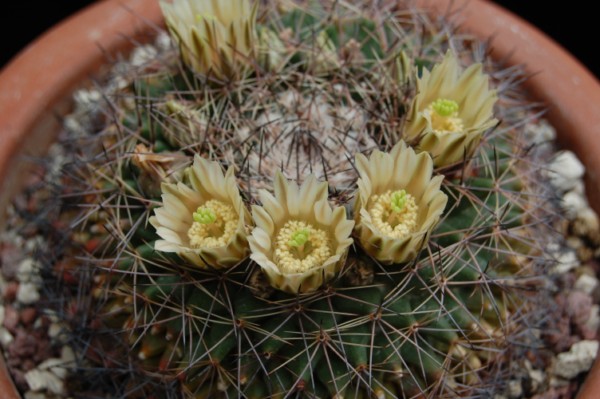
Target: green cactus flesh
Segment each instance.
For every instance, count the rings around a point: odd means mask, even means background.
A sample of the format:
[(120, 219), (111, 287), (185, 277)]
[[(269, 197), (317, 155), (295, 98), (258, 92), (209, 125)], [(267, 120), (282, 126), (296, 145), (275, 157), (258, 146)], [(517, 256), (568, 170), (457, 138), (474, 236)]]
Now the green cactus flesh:
[[(401, 125), (414, 89), (410, 64), (415, 71), (440, 59), (450, 40), (422, 22), (427, 17), (394, 7), (378, 10), (343, 5), (265, 12), (261, 25), (281, 36), (287, 31), (290, 50), (278, 71), (260, 67), (242, 81), (216, 82), (209, 77), (194, 75), (179, 63), (176, 53), (150, 72), (141, 72), (129, 86), (112, 99), (106, 126), (94, 138), (71, 177), (80, 195), (64, 201), (63, 218), (71, 218), (73, 247), (97, 242), (86, 261), (92, 276), (92, 301), (78, 304), (93, 316), (86, 328), (96, 351), (106, 353), (112, 345), (126, 350), (112, 351), (114, 368), (140, 370), (135, 378), (161, 382), (154, 395), (168, 397), (168, 389), (192, 398), (246, 398), (387, 398), (475, 396), (485, 388), (493, 366), (507, 356), (507, 348), (527, 326), (528, 296), (522, 281), (539, 273), (544, 240), (552, 241), (550, 196), (536, 174), (539, 154), (528, 148), (516, 124), (519, 116), (501, 101), (498, 111), (506, 123), (486, 134), (473, 157), (461, 166), (438, 171), (446, 176), (442, 187), (450, 199), (441, 221), (417, 259), (405, 265), (381, 265), (355, 244), (340, 275), (313, 293), (294, 295), (272, 290), (256, 264), (248, 259), (227, 270), (200, 270), (176, 255), (155, 251), (154, 242), (159, 238), (148, 220), (160, 203), (160, 182), (149, 167), (134, 158), (141, 143), (149, 154), (170, 156), (173, 162), (155, 165), (166, 180), (180, 172), (196, 154), (234, 166), (245, 203), (257, 203), (257, 189), (270, 189), (276, 169), (299, 181), (310, 172), (329, 182), (331, 202), (348, 205), (356, 186), (357, 175), (352, 163), (354, 153), (390, 149), (401, 136)], [(335, 66), (321, 65), (312, 43), (321, 31), (329, 38), (339, 62)], [(79, 203), (84, 200), (85, 213), (73, 218)], [(468, 43), (452, 38), (454, 48), (463, 49)], [(510, 98), (509, 88), (499, 95)]]

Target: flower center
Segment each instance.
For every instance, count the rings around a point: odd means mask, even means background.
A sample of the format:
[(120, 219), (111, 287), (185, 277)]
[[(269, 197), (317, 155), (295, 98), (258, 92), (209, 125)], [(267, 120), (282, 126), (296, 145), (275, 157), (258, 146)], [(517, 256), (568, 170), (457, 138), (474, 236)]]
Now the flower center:
[(188, 236), (190, 240), (190, 246), (195, 249), (217, 247), (226, 245), (234, 234), (236, 230), (238, 222), (238, 216), (231, 205), (222, 202), (217, 200), (209, 200), (204, 205), (199, 207), (192, 215), (194, 221), (188, 232)]
[(452, 100), (440, 98), (432, 102), (425, 110), (430, 119), (432, 129), (438, 133), (443, 133), (460, 132), (464, 130), (463, 120), (458, 115), (459, 107), (458, 103)]
[(417, 226), (418, 207), (413, 196), (409, 194), (405, 190), (389, 191), (380, 195), (373, 195), (370, 200), (371, 206), (367, 209), (371, 217), (374, 225), (382, 234), (392, 238), (400, 239), (405, 237), (414, 232)]
[(314, 268), (320, 267), (333, 253), (331, 242), (327, 234), (324, 230), (319, 229), (308, 223), (296, 220), (290, 220), (281, 228), (276, 237), (275, 242), (274, 261), (283, 273), (291, 274), (304, 272)]

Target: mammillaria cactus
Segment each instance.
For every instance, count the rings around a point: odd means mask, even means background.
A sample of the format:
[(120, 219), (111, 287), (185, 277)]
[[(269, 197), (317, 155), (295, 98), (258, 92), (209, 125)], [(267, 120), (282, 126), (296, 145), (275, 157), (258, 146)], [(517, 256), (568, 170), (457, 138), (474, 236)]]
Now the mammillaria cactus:
[[(497, 389), (504, 362), (517, 351), (508, 346), (527, 334), (530, 305), (518, 289), (544, 263), (543, 240), (552, 241), (552, 214), (545, 186), (536, 179), (538, 157), (511, 122), (518, 118), (502, 107), (503, 81), (493, 90), (483, 67), (457, 40), (449, 51), (448, 41), (418, 25), (420, 17), (396, 3), (276, 2), (278, 7), (262, 7), (247, 0), (227, 1), (176, 0), (163, 6), (174, 45), (146, 70), (140, 69), (129, 86), (111, 94), (103, 129), (88, 138), (93, 145), (81, 150), (85, 169), (66, 165), (65, 180), (78, 182), (63, 204), (61, 218), (73, 218), (74, 208), (86, 211), (68, 223), (73, 244), (64, 256), (78, 259), (77, 249), (90, 252), (83, 266), (92, 299), (70, 304), (90, 316), (76, 326), (90, 359), (104, 358), (109, 379), (124, 382), (120, 395), (168, 397), (261, 398), (271, 397), (364, 398), (485, 396)], [(493, 109), (497, 99), (506, 124), (498, 128)], [(463, 73), (460, 65), (463, 58), (472, 63)]]

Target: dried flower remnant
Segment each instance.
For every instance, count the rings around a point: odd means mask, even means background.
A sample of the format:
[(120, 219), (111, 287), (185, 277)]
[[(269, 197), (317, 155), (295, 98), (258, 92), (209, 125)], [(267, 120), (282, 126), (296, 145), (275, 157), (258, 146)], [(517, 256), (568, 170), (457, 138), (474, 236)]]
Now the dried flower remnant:
[(188, 158), (182, 153), (156, 153), (150, 148), (143, 144), (138, 144), (134, 149), (131, 158), (131, 162), (138, 170), (138, 177), (141, 187), (145, 187), (146, 193), (153, 197), (160, 196), (161, 191), (160, 187), (161, 183), (168, 182), (174, 182), (181, 178), (183, 168), (189, 163)]

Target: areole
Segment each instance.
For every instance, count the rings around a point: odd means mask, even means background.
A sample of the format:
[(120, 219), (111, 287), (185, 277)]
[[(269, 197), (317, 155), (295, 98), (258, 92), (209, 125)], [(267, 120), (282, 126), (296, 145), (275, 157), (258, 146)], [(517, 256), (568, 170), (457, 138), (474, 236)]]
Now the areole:
[[(2, 190), (0, 196), (0, 210), (4, 208), (22, 180), (22, 158), (27, 155), (36, 155), (52, 141), (59, 127), (57, 115), (65, 114), (69, 110), (70, 94), (105, 63), (107, 56), (124, 52), (163, 23), (158, 1), (138, 0), (108, 0), (98, 3), (60, 24), (32, 44), (10, 63), (0, 74), (0, 178)], [(492, 3), (484, 0), (416, 0), (416, 5), (438, 14), (446, 14), (456, 18), (461, 29), (484, 39), (492, 37), (491, 50), (492, 57), (505, 64), (523, 64), (531, 78), (525, 83), (533, 98), (549, 106), (548, 119), (557, 128), (560, 145), (577, 153), (587, 169), (587, 189), (590, 202), (596, 211), (600, 211), (600, 135), (600, 84), (583, 66), (564, 50), (532, 26)], [(582, 399), (593, 399), (600, 390), (600, 363), (596, 361), (578, 397)], [(20, 398), (0, 356), (0, 388), (3, 398), (10, 399)]]

